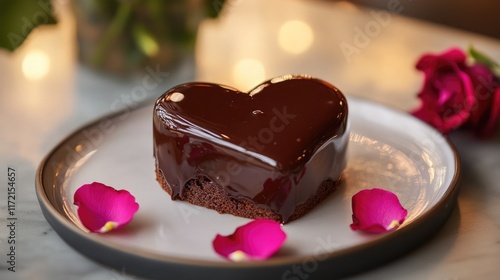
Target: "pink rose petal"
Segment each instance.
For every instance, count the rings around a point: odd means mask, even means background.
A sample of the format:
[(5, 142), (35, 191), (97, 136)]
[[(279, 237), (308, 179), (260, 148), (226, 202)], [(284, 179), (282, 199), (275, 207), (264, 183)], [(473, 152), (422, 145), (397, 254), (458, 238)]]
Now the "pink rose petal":
[(370, 233), (381, 233), (396, 230), (404, 221), (407, 215), (407, 210), (402, 207), (397, 196), (393, 193), (389, 191), (377, 188), (360, 191), (352, 197), (353, 222), (350, 226), (352, 230), (359, 230)]
[(117, 190), (111, 187), (95, 181), (94, 183), (82, 185), (74, 194), (74, 204), (78, 206), (77, 213), (83, 225), (92, 232), (104, 233), (122, 227), (131, 221), (134, 215), (138, 211), (139, 206), (134, 197), (127, 190)]
[(286, 233), (281, 229), (281, 224), (275, 221), (267, 219), (257, 219), (237, 228), (234, 233), (228, 236), (222, 236), (218, 234), (213, 241), (213, 248), (218, 254), (232, 261), (255, 260), (266, 260), (276, 253), (282, 246), (286, 239)]

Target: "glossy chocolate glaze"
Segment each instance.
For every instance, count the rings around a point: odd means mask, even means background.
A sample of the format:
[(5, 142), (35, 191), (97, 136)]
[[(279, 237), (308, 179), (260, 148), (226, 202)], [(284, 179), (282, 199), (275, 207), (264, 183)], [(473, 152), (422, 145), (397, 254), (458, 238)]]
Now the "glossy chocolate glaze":
[(208, 83), (188, 83), (172, 88), (159, 98), (155, 104), (153, 121), (154, 131), (154, 153), (158, 167), (172, 190), (172, 199), (182, 199), (184, 186), (189, 180), (205, 176), (221, 185), (229, 196), (236, 199), (250, 199), (260, 206), (280, 214), (284, 223), (292, 215), (296, 206), (303, 203), (314, 194), (321, 183), (326, 180), (338, 181), (346, 163), (345, 155), (348, 138), (347, 116), (348, 110), (346, 99), (338, 89), (323, 81), (311, 77), (286, 75), (263, 83), (247, 93), (225, 86)]

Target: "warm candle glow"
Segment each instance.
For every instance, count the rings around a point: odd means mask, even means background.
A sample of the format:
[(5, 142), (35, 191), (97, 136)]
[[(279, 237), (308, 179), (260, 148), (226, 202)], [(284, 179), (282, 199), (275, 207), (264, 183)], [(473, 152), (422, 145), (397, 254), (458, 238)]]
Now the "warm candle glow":
[(310, 26), (302, 21), (296, 20), (292, 20), (284, 23), (280, 28), (278, 36), (278, 39), (280, 47), (287, 52), (294, 54), (299, 54), (304, 52), (310, 48), (313, 42), (314, 38), (313, 32)]
[(45, 52), (38, 50), (32, 50), (27, 53), (22, 62), (22, 71), (25, 77), (30, 80), (38, 80), (44, 78), (48, 73), (50, 69), (50, 61), (49, 57)]
[(233, 78), (236, 87), (242, 90), (249, 90), (263, 81), (265, 77), (265, 69), (263, 64), (259, 60), (246, 58), (248, 59), (240, 59), (235, 65), (233, 69)]

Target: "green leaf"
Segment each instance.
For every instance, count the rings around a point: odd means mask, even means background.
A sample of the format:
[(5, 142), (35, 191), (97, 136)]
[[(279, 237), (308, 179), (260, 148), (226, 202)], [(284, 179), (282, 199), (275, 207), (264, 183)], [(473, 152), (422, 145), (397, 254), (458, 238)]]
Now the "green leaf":
[(469, 57), (470, 56), (473, 60), (473, 61), (484, 65), (492, 70), (495, 75), (500, 76), (500, 65), (498, 64), (493, 60), (489, 57), (483, 53), (479, 51), (472, 46), (470, 46), (468, 50)]
[(157, 41), (153, 35), (148, 31), (144, 25), (138, 22), (132, 26), (132, 33), (135, 43), (139, 48), (143, 54), (149, 57), (152, 57), (158, 53), (159, 49), (159, 45)]
[(205, 2), (205, 6), (206, 12), (209, 17), (214, 18), (218, 17), (222, 10), (224, 6), (226, 1), (224, 0), (206, 0)]
[(46, 24), (55, 24), (56, 20), (53, 15), (52, 5), (50, 0), (28, 0), (24, 1), (18, 0), (0, 0), (0, 48), (6, 49), (10, 51), (13, 51), (23, 43), (26, 38), (35, 27)]

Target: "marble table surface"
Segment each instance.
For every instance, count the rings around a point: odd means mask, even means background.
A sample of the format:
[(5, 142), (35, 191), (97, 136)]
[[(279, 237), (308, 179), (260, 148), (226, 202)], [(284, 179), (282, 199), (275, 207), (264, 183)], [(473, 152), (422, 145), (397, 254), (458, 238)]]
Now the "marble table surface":
[[(388, 1), (387, 10), (366, 10), (347, 4), (310, 1), (257, 1), (229, 0), (219, 20), (204, 22), (200, 29), (194, 59), (189, 59), (172, 71), (156, 71), (157, 85), (140, 98), (130, 99), (131, 89), (142, 82), (142, 74), (126, 79), (96, 73), (79, 64), (76, 58), (75, 22), (67, 7), (62, 7), (58, 26), (38, 28), (16, 53), (0, 52), (0, 239), (0, 279), (141, 279), (132, 275), (105, 267), (86, 258), (63, 242), (42, 215), (35, 193), (35, 171), (42, 158), (68, 134), (88, 122), (124, 106), (133, 106), (156, 97), (170, 86), (195, 79), (223, 83), (246, 89), (267, 78), (290, 73), (305, 73), (331, 81), (349, 95), (365, 97), (403, 110), (414, 108), (418, 103), (415, 97), (423, 78), (414, 68), (415, 62), (423, 52), (438, 52), (453, 46), (465, 48), (471, 43), (500, 62), (500, 41), (466, 32), (402, 17), (397, 14), (412, 1)], [(401, 258), (379, 268), (353, 276), (349, 279), (498, 279), (500, 272), (500, 137), (481, 142), (462, 131), (449, 136), (459, 152), (462, 163), (458, 205), (440, 231), (428, 242)], [(16, 272), (8, 271), (9, 238), (7, 199), (7, 174), (9, 167), (16, 170)], [(347, 44), (352, 52), (344, 51)]]

